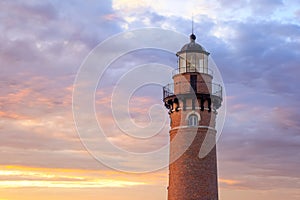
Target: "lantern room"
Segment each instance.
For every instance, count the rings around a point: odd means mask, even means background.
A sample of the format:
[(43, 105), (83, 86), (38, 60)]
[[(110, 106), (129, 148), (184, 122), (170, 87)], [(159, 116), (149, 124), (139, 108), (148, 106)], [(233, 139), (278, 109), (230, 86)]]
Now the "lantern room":
[(190, 37), (190, 43), (187, 44), (183, 46), (181, 50), (176, 54), (178, 57), (178, 73), (195, 72), (203, 73), (207, 74), (209, 73), (208, 64), (208, 60), (209, 52), (208, 52), (199, 44), (195, 42), (196, 38), (195, 34), (191, 34)]

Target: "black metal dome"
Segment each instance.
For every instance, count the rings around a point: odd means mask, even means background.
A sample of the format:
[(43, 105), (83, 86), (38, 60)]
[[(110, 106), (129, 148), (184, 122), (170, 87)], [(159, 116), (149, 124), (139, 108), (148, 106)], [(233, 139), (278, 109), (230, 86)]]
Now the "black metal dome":
[(196, 38), (197, 37), (193, 34), (191, 35), (190, 36), (190, 43), (185, 44), (177, 54), (179, 53), (190, 52), (197, 52), (204, 53), (208, 55), (210, 54), (199, 44), (195, 42)]

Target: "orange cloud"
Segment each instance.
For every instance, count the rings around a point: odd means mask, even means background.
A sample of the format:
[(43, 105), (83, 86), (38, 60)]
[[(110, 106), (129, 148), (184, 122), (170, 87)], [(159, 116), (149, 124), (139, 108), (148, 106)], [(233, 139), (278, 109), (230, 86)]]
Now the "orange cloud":
[(229, 185), (235, 185), (239, 183), (240, 183), (240, 181), (228, 179), (219, 179), (219, 182), (222, 183)]
[(0, 189), (7, 188), (25, 188), (29, 187), (54, 188), (97, 188), (128, 187), (142, 185), (157, 184), (157, 181), (161, 182), (165, 177), (166, 172), (162, 174), (158, 172), (154, 174), (135, 175), (131, 174), (127, 174), (119, 172), (113, 171), (84, 170), (80, 169), (60, 169), (44, 168), (40, 168), (21, 166), (0, 166)]
[(109, 15), (104, 15), (103, 18), (110, 21), (114, 20), (118, 18), (118, 16), (114, 14), (107, 14)]

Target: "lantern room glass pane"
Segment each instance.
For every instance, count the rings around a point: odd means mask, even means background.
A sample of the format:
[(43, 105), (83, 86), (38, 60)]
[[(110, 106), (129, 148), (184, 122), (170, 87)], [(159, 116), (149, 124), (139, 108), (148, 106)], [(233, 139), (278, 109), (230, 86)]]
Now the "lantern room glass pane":
[(179, 70), (179, 73), (183, 73), (187, 72), (186, 69), (186, 54), (181, 54), (179, 57), (179, 68), (178, 66)]
[(187, 53), (183, 53), (179, 55), (178, 54), (179, 60), (178, 64), (179, 72), (179, 73), (192, 72), (208, 73), (208, 57), (206, 54), (197, 52), (189, 52)]

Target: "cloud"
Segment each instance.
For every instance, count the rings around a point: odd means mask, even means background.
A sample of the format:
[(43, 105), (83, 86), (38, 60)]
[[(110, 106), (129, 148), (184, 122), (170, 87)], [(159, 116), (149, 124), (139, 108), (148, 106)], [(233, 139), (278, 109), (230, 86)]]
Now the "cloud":
[[(227, 114), (227, 122), (223, 131), (223, 134), (219, 141), (219, 163), (221, 174), (221, 178), (229, 178), (237, 180), (239, 183), (234, 186), (246, 189), (258, 189), (265, 190), (277, 188), (295, 188), (299, 187), (296, 180), (300, 177), (296, 175), (299, 171), (297, 158), (299, 155), (298, 148), (299, 140), (298, 135), (300, 128), (299, 124), (297, 120), (299, 117), (297, 112), (292, 109), (279, 107), (269, 108), (259, 105), (251, 106), (251, 101), (242, 105), (237, 105), (234, 103), (240, 102), (239, 98), (234, 100), (229, 100), (229, 111)], [(240, 171), (233, 170), (238, 167)], [(269, 182), (273, 184), (264, 184)], [(262, 184), (255, 184), (258, 182)]]
[[(265, 22), (261, 23), (231, 23), (230, 28), (235, 34), (229, 38), (221, 38), (227, 42), (222, 47), (218, 49), (212, 46), (216, 62), (219, 66), (225, 81), (240, 83), (256, 89), (258, 91), (276, 94), (294, 94), (299, 89), (295, 87), (298, 83), (296, 76), (298, 70), (297, 66), (300, 50), (294, 45), (299, 42), (297, 34), (298, 35), (300, 28), (298, 25), (286, 24), (278, 24), (275, 22)], [(271, 31), (266, 31), (266, 27)]]
[(267, 15), (269, 15), (276, 11), (276, 9), (277, 9), (284, 5), (284, 4), (283, 0), (251, 0), (250, 3), (249, 3), (253, 10), (254, 15), (255, 14), (259, 14), (263, 13)]
[[(82, 15), (78, 17), (79, 4), (83, 5), (79, 1), (72, 4), (49, 2), (20, 2), (2, 1), (1, 6), (1, 28), (0, 40), (3, 44), (1, 50), (0, 96), (1, 120), (1, 151), (8, 151), (7, 155), (1, 157), (1, 163), (32, 165), (48, 165), (54, 167), (65, 166), (63, 162), (65, 155), (70, 163), (76, 163), (82, 166), (80, 163), (88, 153), (82, 154), (84, 150), (76, 133), (73, 121), (71, 108), (72, 86), (77, 69), (88, 52), (104, 37), (119, 29), (117, 25), (109, 24), (101, 17), (112, 12), (109, 4), (95, 6), (93, 2), (85, 3), (81, 8)], [(98, 25), (104, 25), (111, 28), (91, 28)], [(91, 159), (91, 166), (98, 165)], [(96, 15), (92, 15), (86, 20), (91, 13), (100, 12)], [(29, 153), (24, 155), (24, 148)], [(43, 163), (46, 159), (52, 160), (47, 162)]]
[(102, 178), (108, 174), (102, 172), (100, 173), (96, 171), (82, 170), (55, 169), (19, 167), (17, 166), (1, 166), (0, 179), (0, 189), (7, 188), (61, 188), (109, 188), (128, 187), (148, 184), (140, 180), (133, 181), (127, 180), (125, 175), (123, 176), (119, 174), (110, 174), (110, 178)]
[[(191, 18), (194, 13), (196, 40), (208, 49), (222, 72), (229, 98), (227, 121), (218, 147), (219, 151), (220, 180), (222, 189), (267, 190), (277, 190), (282, 189), (296, 191), (299, 187), (299, 161), (299, 114), (297, 109), (299, 105), (299, 41), (300, 30), (298, 17), (299, 13), (299, 3), (292, 1), (238, 1), (234, 0), (218, 1), (195, 1), (183, 2), (165, 1), (155, 2), (146, 0), (142, 1), (116, 0), (107, 2), (85, 1), (60, 2), (50, 1), (38, 2), (4, 1), (0, 2), (0, 40), (1, 44), (0, 55), (1, 65), (0, 72), (0, 121), (1, 151), (0, 164), (29, 166), (45, 168), (57, 177), (46, 183), (53, 188), (58, 181), (65, 181), (73, 187), (71, 182), (76, 180), (76, 175), (88, 180), (84, 187), (96, 187), (92, 179), (96, 173), (100, 180), (110, 180), (108, 169), (96, 161), (86, 152), (78, 137), (73, 123), (71, 102), (73, 82), (80, 64), (91, 49), (108, 37), (123, 30), (149, 26), (168, 28), (187, 34), (191, 33)], [(97, 113), (101, 122), (109, 131), (109, 139), (115, 144), (127, 150), (135, 150), (150, 151), (165, 144), (168, 139), (167, 127), (149, 143), (125, 136), (113, 123), (108, 95), (120, 77), (134, 67), (149, 62), (160, 61), (176, 69), (176, 56), (165, 53), (146, 50), (138, 52), (133, 52), (118, 59), (106, 72), (103, 80), (104, 88), (99, 89), (96, 98)], [(148, 119), (148, 105), (156, 103), (161, 104), (161, 90), (139, 91), (131, 102), (131, 116), (137, 124), (145, 126)], [(166, 185), (166, 171), (154, 177), (148, 176), (144, 178), (115, 176), (112, 179), (123, 187), (130, 187), (128, 182)], [(20, 182), (1, 182), (5, 184), (44, 184), (44, 182), (21, 182), (26, 178), (36, 181), (45, 181), (45, 172), (40, 169), (13, 169), (21, 173), (35, 172), (36, 176), (15, 175), (10, 177), (10, 181)], [(154, 161), (137, 160), (131, 163), (122, 157), (119, 165), (134, 167), (153, 164)], [(86, 171), (80, 172), (66, 172), (61, 168), (97, 169), (100, 173)], [(102, 52), (108, 55), (118, 50), (114, 45)], [(59, 172), (52, 172), (53, 168), (75, 177), (69, 179)], [(105, 154), (113, 158), (119, 155)], [(92, 173), (86, 177), (84, 173)], [(134, 190), (134, 196), (138, 191)]]

